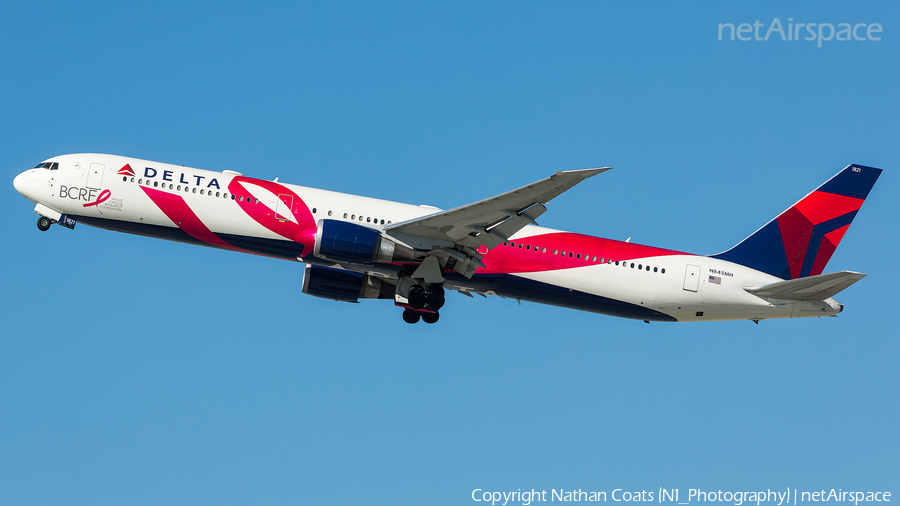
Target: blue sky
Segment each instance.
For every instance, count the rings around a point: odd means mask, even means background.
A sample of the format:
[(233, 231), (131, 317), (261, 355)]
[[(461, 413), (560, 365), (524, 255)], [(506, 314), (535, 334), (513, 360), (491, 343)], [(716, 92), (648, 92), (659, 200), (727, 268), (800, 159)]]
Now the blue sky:
[[(891, 2), (650, 2), (637, 5), (607, 2), (476, 2), (364, 3), (0, 2), (0, 139), (4, 192), (0, 357), (0, 502), (7, 504), (470, 504), (472, 490), (561, 489), (827, 489), (900, 491), (900, 373), (895, 311), (897, 224), (899, 6)], [(697, 324), (650, 324), (501, 299), (470, 299), (451, 293), (438, 326), (406, 325), (391, 304), (371, 300), (353, 306), (301, 294), (302, 268), (295, 264), (92, 229), (37, 231), (32, 206), (11, 187), (14, 175), (48, 157), (69, 152), (114, 153), (413, 203), (449, 207), (475, 201), (567, 169), (614, 166), (552, 202), (541, 225), (704, 254), (726, 250), (851, 162), (886, 169), (826, 270), (862, 271), (870, 276), (837, 297), (847, 308), (837, 319)], [(717, 41), (718, 23), (769, 23), (775, 18), (806, 23), (879, 23), (881, 41)]]

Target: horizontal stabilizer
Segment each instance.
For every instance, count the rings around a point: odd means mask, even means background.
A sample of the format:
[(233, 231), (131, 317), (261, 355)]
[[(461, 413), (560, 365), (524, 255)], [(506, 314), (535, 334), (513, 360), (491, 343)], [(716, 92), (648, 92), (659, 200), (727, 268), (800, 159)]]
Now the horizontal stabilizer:
[(763, 298), (772, 298), (786, 300), (820, 301), (828, 299), (866, 276), (866, 274), (848, 271), (839, 272), (812, 276), (769, 284), (759, 287), (745, 287), (745, 291)]

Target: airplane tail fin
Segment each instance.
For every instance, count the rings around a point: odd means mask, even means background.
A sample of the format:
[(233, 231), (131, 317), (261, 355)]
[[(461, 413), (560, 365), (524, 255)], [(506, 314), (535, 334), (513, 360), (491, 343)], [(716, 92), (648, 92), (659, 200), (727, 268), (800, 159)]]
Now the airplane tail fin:
[(881, 169), (854, 164), (848, 166), (798, 202), (729, 250), (711, 257), (736, 263), (788, 280), (821, 274), (856, 214), (881, 173)]

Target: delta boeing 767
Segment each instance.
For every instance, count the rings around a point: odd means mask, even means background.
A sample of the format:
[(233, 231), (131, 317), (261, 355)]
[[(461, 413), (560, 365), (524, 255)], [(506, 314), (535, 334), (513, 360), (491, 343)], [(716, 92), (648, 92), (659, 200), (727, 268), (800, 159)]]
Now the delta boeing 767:
[(54, 223), (73, 230), (78, 223), (105, 229), (305, 263), (302, 293), (337, 301), (356, 302), (362, 299), (388, 299), (401, 308), (404, 321), (436, 323), (448, 289), (469, 296), (497, 296), (646, 321), (719, 321), (832, 316), (844, 310), (832, 297), (866, 275), (849, 271), (822, 273), (882, 170), (856, 164), (847, 167), (731, 249), (714, 255), (705, 256), (540, 227), (536, 221), (548, 208), (544, 205), (585, 179), (603, 173), (609, 167), (558, 172), (545, 179), (493, 197), (445, 211), (429, 206), (411, 205), (247, 177), (235, 171), (216, 172), (113, 155), (71, 154), (51, 158), (14, 177), (15, 189), (35, 204), (39, 230), (47, 231)]

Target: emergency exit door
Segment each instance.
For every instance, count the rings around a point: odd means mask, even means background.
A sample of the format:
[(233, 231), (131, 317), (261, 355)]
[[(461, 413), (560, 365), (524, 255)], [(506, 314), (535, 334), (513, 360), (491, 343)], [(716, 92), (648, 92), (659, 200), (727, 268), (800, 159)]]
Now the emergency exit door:
[(293, 204), (293, 195), (280, 194), (278, 197), (279, 199), (276, 205), (276, 219), (279, 221), (295, 221), (291, 219)]

